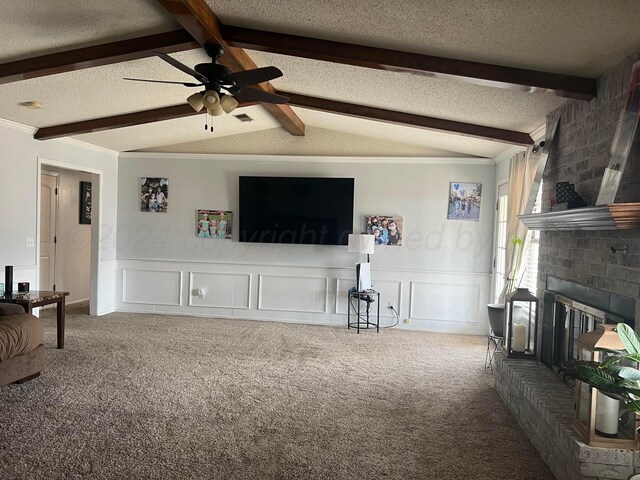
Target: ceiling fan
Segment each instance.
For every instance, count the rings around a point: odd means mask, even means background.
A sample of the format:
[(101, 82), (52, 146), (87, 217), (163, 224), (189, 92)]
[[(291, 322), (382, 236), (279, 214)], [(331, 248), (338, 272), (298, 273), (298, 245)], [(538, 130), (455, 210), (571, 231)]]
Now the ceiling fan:
[(202, 91), (188, 96), (187, 101), (196, 112), (206, 108), (208, 115), (218, 116), (224, 113), (231, 113), (241, 101), (270, 103), (279, 104), (288, 102), (288, 97), (251, 88), (249, 86), (281, 77), (282, 73), (278, 68), (271, 66), (232, 73), (231, 69), (217, 62), (224, 52), (221, 46), (214, 44), (205, 44), (204, 50), (213, 60), (209, 63), (203, 63), (196, 65), (193, 69), (162, 52), (154, 51), (155, 54), (169, 64), (195, 78), (199, 83), (180, 82), (132, 78), (123, 78), (127, 80), (156, 83), (179, 84), (188, 87), (203, 87)]

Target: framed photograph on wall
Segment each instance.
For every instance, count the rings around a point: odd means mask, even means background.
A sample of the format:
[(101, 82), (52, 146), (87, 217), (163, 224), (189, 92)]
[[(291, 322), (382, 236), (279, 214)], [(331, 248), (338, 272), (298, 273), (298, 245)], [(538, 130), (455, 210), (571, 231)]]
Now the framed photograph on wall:
[(477, 183), (450, 182), (447, 219), (452, 220), (456, 220), (479, 221), (480, 210), (482, 191), (482, 183)]
[(79, 224), (91, 224), (92, 198), (92, 186), (91, 182), (87, 182), (81, 181), (80, 184), (79, 214)]
[(142, 212), (163, 213), (167, 211), (168, 207), (168, 179), (161, 177), (141, 177), (141, 190), (140, 195)]
[(402, 246), (403, 217), (395, 215), (367, 215), (365, 218), (365, 233), (370, 234), (375, 236), (375, 245)]
[(232, 231), (232, 221), (233, 215), (231, 211), (219, 210), (196, 210), (196, 236), (200, 238), (231, 239)]

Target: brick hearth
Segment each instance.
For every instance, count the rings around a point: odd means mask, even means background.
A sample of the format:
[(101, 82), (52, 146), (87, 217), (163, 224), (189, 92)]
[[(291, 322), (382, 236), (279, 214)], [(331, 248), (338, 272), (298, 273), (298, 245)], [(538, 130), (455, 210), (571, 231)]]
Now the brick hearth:
[(627, 480), (633, 473), (640, 472), (640, 451), (590, 447), (583, 443), (573, 427), (574, 411), (574, 390), (561, 382), (553, 372), (536, 361), (507, 358), (499, 351), (495, 358), (495, 386), (501, 398), (515, 417), (519, 424), (558, 480)]

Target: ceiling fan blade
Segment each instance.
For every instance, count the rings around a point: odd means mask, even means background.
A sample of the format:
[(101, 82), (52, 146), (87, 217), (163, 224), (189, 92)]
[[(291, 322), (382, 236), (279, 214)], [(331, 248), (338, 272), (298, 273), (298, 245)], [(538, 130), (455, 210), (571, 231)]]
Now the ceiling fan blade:
[(270, 93), (258, 90), (253, 89), (248, 87), (244, 87), (237, 92), (232, 95), (239, 101), (254, 101), (266, 103), (280, 104), (289, 102), (289, 98), (285, 96)]
[(182, 85), (188, 87), (199, 87), (204, 85), (202, 84), (190, 83), (169, 81), (153, 80), (149, 79), (145, 79), (131, 78), (125, 77), (122, 79), (126, 80), (144, 82), (154, 83), (171, 84), (175, 84)]
[(168, 55), (162, 52), (154, 51), (154, 53), (162, 59), (176, 68), (192, 76), (198, 80), (204, 83), (208, 83), (209, 81), (207, 77), (205, 76)]
[(273, 66), (254, 69), (232, 73), (226, 76), (224, 80), (231, 79), (235, 85), (239, 87), (265, 82), (282, 76), (283, 74), (279, 69)]

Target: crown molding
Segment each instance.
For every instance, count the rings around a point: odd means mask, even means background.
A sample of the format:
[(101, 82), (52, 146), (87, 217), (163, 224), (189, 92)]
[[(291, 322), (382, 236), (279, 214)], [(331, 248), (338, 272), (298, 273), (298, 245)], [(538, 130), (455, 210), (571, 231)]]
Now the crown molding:
[(0, 126), (19, 131), (24, 133), (28, 133), (32, 135), (37, 131), (37, 128), (12, 121), (6, 119), (0, 118)]
[(513, 145), (508, 147), (501, 153), (492, 160), (497, 165), (498, 165), (507, 160), (511, 159), (517, 153), (525, 151), (527, 147), (517, 146)]
[[(119, 152), (114, 150), (84, 142), (76, 139), (66, 137), (64, 138), (54, 139), (48, 141), (68, 144), (77, 147), (87, 149), (117, 157)], [(0, 126), (25, 133), (30, 134), (32, 137), (38, 129), (38, 128), (26, 125), (9, 120), (0, 118)]]
[(143, 152), (121, 152), (118, 159), (169, 159), (192, 160), (229, 161), (289, 162), (310, 163), (351, 163), (382, 164), (432, 164), (465, 165), (494, 165), (494, 159), (481, 157), (378, 157), (360, 156), (356, 157), (350, 156), (320, 156), (286, 155), (224, 154), (202, 154)]
[(118, 151), (99, 146), (92, 144), (79, 140), (72, 138), (66, 137), (56, 139), (48, 140), (43, 140), (45, 141), (63, 143), (77, 147), (95, 151), (101, 153), (109, 155), (117, 158), (119, 153)]

